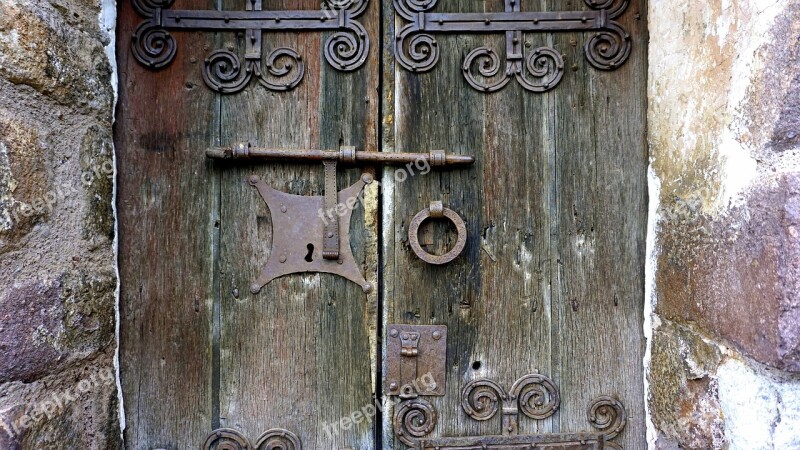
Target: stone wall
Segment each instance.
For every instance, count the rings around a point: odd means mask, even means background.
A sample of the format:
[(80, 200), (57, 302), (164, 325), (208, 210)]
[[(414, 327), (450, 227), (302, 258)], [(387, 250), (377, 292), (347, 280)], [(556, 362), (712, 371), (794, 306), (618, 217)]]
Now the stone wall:
[[(649, 10), (651, 42), (649, 130), (652, 160), (648, 298), (653, 314), (647, 318), (649, 446), (660, 449), (800, 449), (800, 344), (800, 60), (800, 0), (765, 1), (749, 0), (651, 0)], [(3, 0), (0, 4), (0, 449), (119, 449), (119, 404), (114, 365), (116, 276), (114, 258), (112, 111), (114, 106), (114, 75), (107, 48), (113, 48), (113, 0)]]
[(119, 449), (119, 410), (114, 360), (116, 348), (115, 303), (117, 282), (114, 253), (112, 118), (115, 98), (113, 68), (109, 55), (113, 55), (113, 1), (85, 0), (0, 0), (0, 449)]
[(651, 149), (651, 221), (648, 278), (652, 315), (648, 356), (649, 374), (650, 444), (660, 449), (800, 449), (800, 344), (800, 103), (800, 0), (763, 1), (753, 0), (650, 0), (649, 136)]

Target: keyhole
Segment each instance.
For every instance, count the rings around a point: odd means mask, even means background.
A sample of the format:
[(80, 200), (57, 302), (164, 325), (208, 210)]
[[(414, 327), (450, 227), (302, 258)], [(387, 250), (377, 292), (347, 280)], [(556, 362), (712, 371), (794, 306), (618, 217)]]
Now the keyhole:
[(307, 246), (308, 250), (308, 254), (305, 256), (305, 260), (308, 262), (313, 262), (313, 254), (314, 248), (313, 244), (309, 243)]

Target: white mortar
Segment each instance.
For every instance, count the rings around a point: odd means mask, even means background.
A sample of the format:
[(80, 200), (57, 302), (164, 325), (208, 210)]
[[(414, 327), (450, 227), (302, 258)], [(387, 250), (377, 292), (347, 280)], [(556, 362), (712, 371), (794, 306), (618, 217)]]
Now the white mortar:
[[(120, 293), (119, 254), (118, 250), (119, 240), (117, 205), (117, 189), (118, 173), (116, 151), (113, 141), (111, 141), (114, 170), (112, 205), (114, 224), (114, 237), (113, 246), (115, 261), (115, 274), (117, 282), (115, 293), (115, 333), (116, 345), (114, 359), (119, 410), (120, 432), (120, 439), (123, 439), (126, 425), (120, 371), (119, 351), (120, 347)], [(117, 7), (116, 0), (101, 0), (101, 11), (99, 16), (100, 28), (108, 34), (109, 42), (105, 49), (112, 72), (110, 81), (112, 86), (114, 98), (111, 114), (112, 125), (115, 119), (115, 112), (118, 99), (118, 71), (115, 48), (116, 44), (116, 33)]]

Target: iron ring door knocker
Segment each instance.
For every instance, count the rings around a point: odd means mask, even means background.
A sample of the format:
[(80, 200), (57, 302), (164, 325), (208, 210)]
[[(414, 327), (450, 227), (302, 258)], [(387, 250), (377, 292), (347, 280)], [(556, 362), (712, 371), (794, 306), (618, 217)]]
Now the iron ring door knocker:
[[(467, 232), (465, 223), (461, 217), (451, 209), (444, 207), (442, 201), (435, 201), (431, 203), (429, 208), (424, 209), (414, 216), (409, 227), (409, 241), (412, 249), (417, 256), (422, 260), (430, 264), (437, 265), (441, 265), (446, 264), (454, 260), (463, 250), (466, 244)], [(447, 218), (456, 226), (457, 232), (457, 240), (455, 246), (449, 251), (442, 255), (434, 255), (424, 250), (420, 245), (418, 235), (420, 226), (425, 220), (430, 218), (436, 219), (443, 218)]]

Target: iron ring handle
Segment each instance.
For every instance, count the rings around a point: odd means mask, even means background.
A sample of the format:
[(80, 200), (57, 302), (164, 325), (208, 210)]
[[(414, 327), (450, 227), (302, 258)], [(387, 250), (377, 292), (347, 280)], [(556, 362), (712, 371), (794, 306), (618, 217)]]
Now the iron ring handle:
[[(443, 206), (442, 201), (435, 201), (431, 203), (429, 208), (424, 209), (415, 215), (409, 226), (409, 241), (412, 249), (417, 256), (422, 260), (430, 264), (437, 265), (444, 265), (454, 260), (464, 249), (466, 242), (467, 234), (465, 222), (457, 213), (450, 209)], [(429, 218), (445, 218), (449, 220), (456, 226), (457, 232), (457, 240), (455, 246), (449, 251), (442, 255), (434, 255), (422, 249), (418, 239), (419, 228), (424, 220)]]

